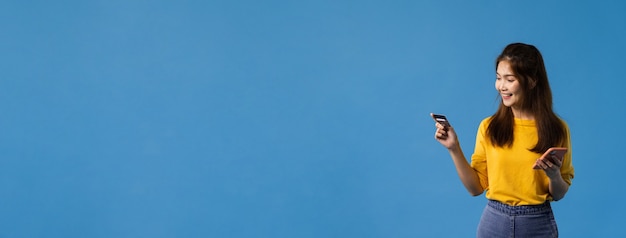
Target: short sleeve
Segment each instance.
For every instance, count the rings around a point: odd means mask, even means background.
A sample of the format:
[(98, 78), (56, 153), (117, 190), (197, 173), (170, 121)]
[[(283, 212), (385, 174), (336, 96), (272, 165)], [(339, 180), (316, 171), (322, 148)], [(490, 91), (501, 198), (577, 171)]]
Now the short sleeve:
[(572, 161), (572, 149), (571, 144), (570, 131), (568, 126), (566, 122), (562, 121), (564, 122), (562, 122), (566, 130), (566, 135), (565, 140), (562, 145), (564, 147), (568, 148), (568, 152), (564, 155), (563, 162), (561, 168), (561, 175), (564, 181), (569, 185), (571, 185), (571, 181), (574, 177), (574, 169)]
[(488, 119), (484, 119), (480, 124), (476, 136), (476, 140), (475, 145), (474, 152), (471, 158), (471, 167), (476, 171), (480, 181), (481, 185), (484, 190), (487, 190), (489, 185), (488, 181), (487, 168), (486, 152), (485, 147), (487, 144), (485, 140), (485, 134), (488, 123)]

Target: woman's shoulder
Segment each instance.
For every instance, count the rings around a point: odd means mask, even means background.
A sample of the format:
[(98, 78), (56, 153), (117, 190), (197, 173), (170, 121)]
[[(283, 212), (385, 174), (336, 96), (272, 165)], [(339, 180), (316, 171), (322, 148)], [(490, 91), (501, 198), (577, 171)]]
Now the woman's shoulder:
[(483, 118), (480, 123), (478, 127), (480, 131), (485, 131), (492, 119), (492, 116), (488, 116), (488, 117)]
[(491, 121), (493, 117), (494, 116), (489, 116), (484, 118), (483, 118), (480, 123), (481, 126), (486, 125), (488, 125)]
[(560, 122), (566, 126), (568, 125), (566, 120), (559, 116), (557, 116), (557, 118)]
[(558, 120), (560, 121), (567, 133), (569, 133), (569, 131), (570, 129), (568, 124), (567, 121), (562, 118), (563, 117), (557, 116)]

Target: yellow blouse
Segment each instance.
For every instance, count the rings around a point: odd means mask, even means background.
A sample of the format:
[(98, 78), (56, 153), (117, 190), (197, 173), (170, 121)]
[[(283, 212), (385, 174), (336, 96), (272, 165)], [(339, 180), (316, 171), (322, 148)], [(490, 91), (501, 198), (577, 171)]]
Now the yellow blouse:
[[(497, 147), (491, 144), (489, 139), (486, 135), (486, 130), (491, 118), (486, 118), (480, 124), (476, 138), (475, 151), (471, 158), (471, 165), (478, 175), (482, 186), (486, 191), (486, 197), (512, 206), (541, 204), (552, 199), (549, 193), (549, 179), (543, 170), (534, 170), (533, 166), (535, 162), (541, 155), (528, 150), (536, 145), (538, 138), (537, 131), (534, 120), (515, 119), (514, 134), (514, 141), (512, 147)], [(574, 176), (571, 154), (571, 145), (568, 125), (564, 122), (566, 129), (566, 141), (561, 145), (555, 145), (555, 147), (565, 147), (569, 149), (564, 157), (561, 169), (561, 174), (566, 183), (570, 184)]]

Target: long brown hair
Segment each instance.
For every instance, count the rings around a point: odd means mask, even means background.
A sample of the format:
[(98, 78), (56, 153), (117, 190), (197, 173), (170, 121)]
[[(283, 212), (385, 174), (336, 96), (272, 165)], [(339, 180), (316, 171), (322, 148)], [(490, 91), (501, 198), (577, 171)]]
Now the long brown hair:
[[(519, 103), (521, 110), (532, 113), (534, 115), (538, 136), (538, 141), (534, 148), (529, 148), (529, 150), (537, 153), (542, 153), (551, 147), (558, 146), (565, 140), (566, 134), (566, 127), (553, 111), (552, 102), (552, 95), (543, 59), (541, 54), (535, 46), (521, 43), (514, 43), (505, 47), (502, 53), (496, 58), (496, 70), (499, 63), (503, 61), (509, 62), (513, 72), (518, 80), (522, 93)], [(501, 101), (498, 109), (492, 117), (486, 132), (488, 136), (493, 144), (500, 147), (510, 147), (513, 143), (513, 138), (514, 116), (511, 108), (504, 105)]]

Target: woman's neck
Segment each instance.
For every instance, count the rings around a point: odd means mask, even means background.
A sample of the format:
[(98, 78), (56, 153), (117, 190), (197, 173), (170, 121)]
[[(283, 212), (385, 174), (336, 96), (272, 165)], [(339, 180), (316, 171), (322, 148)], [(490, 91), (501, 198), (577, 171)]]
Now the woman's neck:
[(534, 116), (532, 113), (525, 111), (513, 108), (511, 108), (512, 112), (513, 112), (514, 118), (526, 120), (534, 120)]

